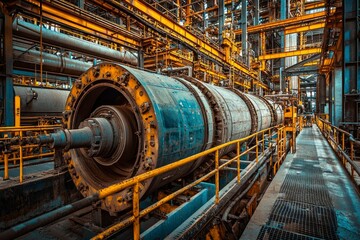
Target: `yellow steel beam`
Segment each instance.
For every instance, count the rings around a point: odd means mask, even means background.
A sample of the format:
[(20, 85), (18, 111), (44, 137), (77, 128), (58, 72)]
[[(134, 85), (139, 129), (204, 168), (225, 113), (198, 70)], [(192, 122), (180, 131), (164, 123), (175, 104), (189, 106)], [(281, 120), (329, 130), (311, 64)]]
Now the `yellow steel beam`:
[[(252, 33), (263, 32), (279, 28), (282, 28), (295, 25), (313, 21), (321, 19), (325, 19), (326, 15), (326, 11), (322, 11), (316, 13), (303, 15), (298, 17), (289, 18), (284, 20), (280, 20), (266, 23), (254, 26), (249, 26), (248, 29), (248, 33)], [(240, 35), (242, 31), (243, 30), (239, 29), (234, 31), (236, 35)]]
[(224, 79), (228, 78), (224, 75), (218, 72), (203, 68), (204, 67), (197, 67), (193, 70), (198, 71), (205, 72), (210, 75), (216, 77), (220, 79)]
[[(112, 30), (111, 27), (104, 27), (96, 22), (96, 16), (94, 16), (94, 20), (86, 19), (85, 14), (82, 13), (83, 10), (72, 5), (68, 5), (67, 9), (62, 8), (62, 5), (58, 5), (52, 2), (43, 1), (42, 6), (42, 11), (43, 17), (50, 19), (53, 21), (66, 26), (77, 29), (86, 34), (90, 34), (96, 36), (112, 41), (121, 45), (130, 47), (138, 49), (141, 45), (141, 38), (135, 35), (126, 37), (125, 33), (126, 29), (120, 33), (116, 30)], [(35, 5), (40, 6), (40, 0), (24, 0), (30, 3)]]
[(270, 90), (269, 87), (262, 82), (257, 80), (255, 80), (254, 79), (253, 84), (258, 86), (266, 90)]
[(325, 22), (321, 22), (321, 23), (310, 24), (306, 26), (302, 26), (286, 27), (284, 33), (286, 34), (290, 34), (303, 32), (315, 30), (320, 29), (325, 27)]
[(318, 1), (316, 2), (306, 2), (305, 5), (305, 11), (306, 11), (319, 8), (324, 8), (325, 6), (325, 1)]
[(209, 43), (207, 39), (202, 36), (195, 35), (192, 31), (187, 29), (180, 25), (176, 22), (164, 15), (155, 9), (145, 2), (140, 0), (124, 0), (120, 2), (119, 0), (90, 0), (93, 2), (101, 6), (106, 9), (117, 12), (125, 7), (130, 10), (139, 17), (158, 29), (165, 31), (168, 35), (173, 37), (196, 49), (200, 52), (219, 62), (225, 63), (232, 66), (246, 75), (256, 79), (257, 75), (257, 72), (253, 71), (243, 64), (230, 60), (225, 60), (225, 55), (222, 49)]
[(250, 89), (251, 88), (250, 84), (243, 83), (238, 81), (234, 81), (235, 84), (243, 87), (247, 89)]
[(298, 56), (303, 55), (312, 54), (321, 53), (322, 49), (320, 48), (310, 48), (306, 49), (292, 51), (284, 52), (269, 54), (259, 56), (259, 60), (263, 60), (276, 59), (281, 58)]
[(319, 65), (320, 60), (319, 59), (314, 61), (313, 61), (303, 64), (303, 66), (314, 66)]

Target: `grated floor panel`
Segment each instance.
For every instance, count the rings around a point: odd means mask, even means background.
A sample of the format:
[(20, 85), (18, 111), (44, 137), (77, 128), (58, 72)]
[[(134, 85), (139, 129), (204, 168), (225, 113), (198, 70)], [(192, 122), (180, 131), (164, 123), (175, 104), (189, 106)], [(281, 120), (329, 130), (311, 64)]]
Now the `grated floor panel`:
[(312, 160), (300, 158), (294, 158), (282, 185), (279, 193), (281, 193), (276, 200), (267, 223), (261, 229), (257, 239), (338, 239), (336, 230), (337, 226), (336, 215), (332, 205), (331, 199), (322, 174), (323, 173), (318, 160)]
[(360, 196), (351, 180), (333, 151), (317, 127), (305, 128), (297, 138), (297, 151), (293, 154), (289, 153), (281, 167), (266, 191), (256, 210), (240, 239), (248, 240), (253, 239), (280, 240), (293, 239), (360, 239)]
[(258, 240), (259, 239), (270, 240), (274, 239), (289, 240), (319, 240), (319, 238), (316, 238), (300, 234), (283, 230), (276, 228), (268, 226), (264, 226), (260, 231)]

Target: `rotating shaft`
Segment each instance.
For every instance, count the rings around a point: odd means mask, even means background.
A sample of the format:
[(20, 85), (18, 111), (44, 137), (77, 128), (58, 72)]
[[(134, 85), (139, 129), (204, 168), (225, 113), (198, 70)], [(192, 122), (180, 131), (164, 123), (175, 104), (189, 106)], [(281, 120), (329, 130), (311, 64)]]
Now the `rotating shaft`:
[(105, 118), (96, 117), (98, 118), (91, 118), (87, 119), (81, 123), (79, 129), (62, 129), (57, 132), (46, 135), (39, 135), (38, 140), (38, 144), (51, 144), (53, 148), (61, 148), (67, 150), (75, 148), (87, 148), (87, 154), (89, 157), (93, 157), (105, 154), (109, 154), (109, 152), (114, 144), (118, 140), (113, 138), (114, 134), (113, 127), (111, 123)]

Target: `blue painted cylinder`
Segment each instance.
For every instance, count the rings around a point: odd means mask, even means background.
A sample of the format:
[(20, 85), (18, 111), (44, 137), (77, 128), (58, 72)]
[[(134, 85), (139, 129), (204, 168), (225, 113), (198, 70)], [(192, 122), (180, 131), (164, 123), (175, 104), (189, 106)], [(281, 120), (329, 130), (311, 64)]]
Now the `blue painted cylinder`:
[[(169, 77), (120, 65), (104, 63), (90, 69), (81, 76), (72, 89), (66, 104), (65, 122), (70, 130), (80, 128), (88, 118), (105, 118), (113, 128), (112, 136), (106, 136), (109, 147), (102, 145), (104, 134), (96, 134), (96, 144), (102, 148), (110, 150), (97, 157), (101, 157), (101, 161), (89, 155), (83, 154), (86, 147), (69, 150), (70, 161), (69, 169), (75, 184), (84, 196), (91, 195), (100, 189), (131, 177), (168, 164), (200, 152), (222, 143), (245, 137), (252, 133), (276, 124), (281, 120), (278, 113), (283, 113), (263, 98), (241, 93), (237, 90), (219, 87), (204, 83), (190, 77)], [(141, 196), (152, 192), (167, 183), (187, 175), (197, 168), (205, 159), (201, 159), (172, 171), (143, 182), (140, 191)], [(101, 207), (111, 212), (118, 212), (131, 206), (132, 189), (127, 189), (103, 199)], [(220, 155), (224, 155), (234, 150), (233, 146), (220, 151)], [(93, 129), (101, 129), (102, 123)]]

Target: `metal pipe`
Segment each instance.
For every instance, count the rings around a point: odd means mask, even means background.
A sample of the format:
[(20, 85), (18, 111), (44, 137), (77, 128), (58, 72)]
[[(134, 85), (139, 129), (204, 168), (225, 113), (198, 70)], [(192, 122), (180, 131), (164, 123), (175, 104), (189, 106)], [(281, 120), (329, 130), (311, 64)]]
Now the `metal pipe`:
[[(53, 45), (60, 46), (67, 49), (90, 55), (108, 60), (130, 64), (136, 66), (138, 65), (137, 53), (133, 53), (129, 51), (124, 50), (123, 52), (111, 49), (107, 47), (68, 35), (58, 32), (47, 29), (43, 27), (42, 30), (42, 42)], [(14, 35), (37, 41), (39, 39), (40, 31), (40, 27), (36, 25), (29, 23), (19, 19), (16, 19), (13, 24)]]
[(170, 72), (178, 72), (183, 70), (187, 70), (188, 71), (188, 75), (186, 76), (191, 77), (192, 77), (193, 69), (191, 66), (185, 66), (181, 67), (174, 67), (170, 69), (166, 68), (161, 70), (161, 72), (165, 73)]
[(295, 97), (291, 94), (273, 94), (271, 95), (265, 95), (264, 97), (270, 98), (285, 97)]
[(39, 216), (25, 222), (16, 226), (10, 228), (1, 233), (0, 234), (0, 239), (7, 240), (14, 239), (23, 235), (35, 229), (48, 224), (69, 215), (70, 214), (81, 209), (90, 205), (95, 201), (99, 200), (99, 196), (96, 194), (87, 197), (73, 203), (69, 204), (55, 210)]
[[(55, 73), (61, 73), (78, 76), (88, 69), (94, 65), (91, 63), (81, 61), (72, 59), (58, 55), (42, 52), (43, 60), (43, 70)], [(28, 49), (20, 47), (14, 46), (14, 64), (16, 67), (27, 68), (33, 70), (35, 65), (40, 65), (40, 52), (32, 49)]]
[(15, 95), (20, 96), (21, 114), (21, 118), (26, 117), (42, 116), (46, 116), (50, 117), (55, 116), (57, 117), (62, 116), (62, 112), (64, 111), (67, 98), (70, 92), (69, 90), (57, 89), (36, 87), (30, 86), (21, 86), (15, 85), (14, 88)]

